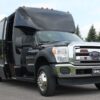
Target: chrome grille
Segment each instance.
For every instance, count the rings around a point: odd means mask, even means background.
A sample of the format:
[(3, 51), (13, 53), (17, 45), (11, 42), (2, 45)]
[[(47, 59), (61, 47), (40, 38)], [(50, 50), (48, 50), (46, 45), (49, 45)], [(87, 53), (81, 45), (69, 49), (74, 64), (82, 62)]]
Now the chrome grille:
[[(100, 47), (98, 46), (79, 46), (74, 48), (75, 53), (74, 60), (75, 58), (74, 62), (75, 61), (74, 63), (80, 65), (78, 64), (88, 65), (92, 64), (90, 65), (100, 65)], [(86, 52), (81, 52), (81, 50), (85, 51)]]

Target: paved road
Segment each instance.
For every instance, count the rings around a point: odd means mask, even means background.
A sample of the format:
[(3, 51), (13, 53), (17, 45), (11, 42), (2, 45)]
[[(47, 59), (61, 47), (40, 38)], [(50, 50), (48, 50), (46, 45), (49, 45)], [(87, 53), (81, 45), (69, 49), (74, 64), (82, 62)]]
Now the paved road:
[(11, 81), (9, 82), (4, 82), (0, 83), (0, 100), (100, 100), (100, 91), (97, 90), (94, 85), (90, 85), (78, 86), (73, 86), (61, 87), (57, 88), (56, 95), (51, 97), (44, 97), (40, 95), (37, 89), (37, 87), (33, 86), (33, 84), (31, 83)]

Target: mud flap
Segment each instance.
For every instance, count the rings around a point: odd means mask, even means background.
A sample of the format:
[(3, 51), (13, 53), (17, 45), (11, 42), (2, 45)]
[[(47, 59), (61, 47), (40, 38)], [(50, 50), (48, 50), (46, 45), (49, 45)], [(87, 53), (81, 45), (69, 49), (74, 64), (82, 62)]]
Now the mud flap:
[(2, 64), (0, 64), (0, 76), (2, 79), (6, 79), (5, 71), (4, 67), (6, 67)]

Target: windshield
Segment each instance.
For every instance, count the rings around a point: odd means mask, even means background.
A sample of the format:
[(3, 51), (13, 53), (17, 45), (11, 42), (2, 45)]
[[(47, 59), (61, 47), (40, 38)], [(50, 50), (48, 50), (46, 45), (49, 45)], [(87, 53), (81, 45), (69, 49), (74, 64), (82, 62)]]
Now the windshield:
[(51, 31), (38, 31), (37, 33), (38, 39), (40, 43), (49, 43), (56, 42), (65, 41), (69, 43), (71, 42), (78, 41), (84, 41), (76, 35), (71, 33), (65, 32)]

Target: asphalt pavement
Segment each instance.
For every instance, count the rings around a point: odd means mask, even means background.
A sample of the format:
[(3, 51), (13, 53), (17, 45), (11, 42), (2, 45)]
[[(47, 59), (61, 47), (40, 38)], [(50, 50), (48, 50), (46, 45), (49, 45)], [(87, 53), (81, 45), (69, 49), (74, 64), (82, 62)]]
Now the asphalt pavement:
[(57, 86), (56, 94), (54, 96), (50, 97), (44, 97), (40, 95), (36, 86), (35, 86), (31, 83), (26, 82), (12, 81), (7, 81), (3, 82), (0, 82), (0, 100), (100, 100), (100, 92), (93, 84), (89, 85), (75, 86), (58, 87)]

